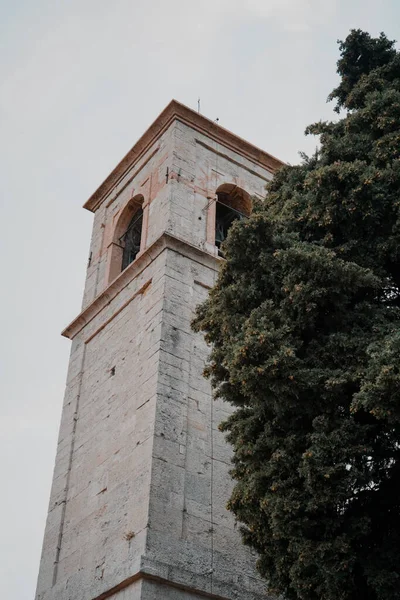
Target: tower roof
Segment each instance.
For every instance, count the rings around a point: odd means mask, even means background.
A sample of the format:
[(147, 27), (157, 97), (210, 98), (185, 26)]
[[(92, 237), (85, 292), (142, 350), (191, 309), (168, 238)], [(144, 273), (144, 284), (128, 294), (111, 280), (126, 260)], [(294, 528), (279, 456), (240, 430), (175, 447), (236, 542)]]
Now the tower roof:
[(172, 100), (113, 170), (83, 206), (88, 210), (94, 212), (106, 194), (117, 184), (128, 168), (138, 161), (148, 149), (169, 126), (175, 120), (179, 120), (228, 148), (261, 165), (272, 173), (285, 164), (279, 159), (255, 146), (204, 116), (175, 100)]

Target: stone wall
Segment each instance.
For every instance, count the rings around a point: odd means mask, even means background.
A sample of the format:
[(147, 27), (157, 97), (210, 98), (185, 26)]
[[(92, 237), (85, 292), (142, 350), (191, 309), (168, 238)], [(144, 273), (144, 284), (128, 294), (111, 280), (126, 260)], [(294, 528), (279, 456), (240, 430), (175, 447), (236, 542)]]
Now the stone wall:
[(92, 598), (130, 576), (133, 570), (138, 570), (141, 557), (145, 550), (153, 444), (162, 316), (165, 256), (161, 254), (141, 273), (137, 274), (109, 305), (87, 324), (74, 340), (59, 438), (55, 470), (38, 585), (38, 598)]

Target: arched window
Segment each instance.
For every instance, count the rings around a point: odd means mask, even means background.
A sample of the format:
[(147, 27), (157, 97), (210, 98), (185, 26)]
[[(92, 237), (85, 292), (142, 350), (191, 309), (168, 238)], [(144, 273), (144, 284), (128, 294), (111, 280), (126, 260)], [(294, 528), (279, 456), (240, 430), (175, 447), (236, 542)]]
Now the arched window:
[(106, 275), (106, 280), (109, 284), (131, 263), (135, 260), (143, 244), (142, 233), (143, 224), (146, 220), (145, 216), (146, 208), (143, 210), (144, 199), (142, 195), (138, 194), (130, 199), (122, 209), (115, 217), (112, 234), (112, 239), (108, 246), (108, 259)]
[(219, 248), (218, 252), (222, 257), (221, 245), (226, 238), (229, 228), (235, 220), (245, 218), (250, 215), (252, 206), (251, 199), (248, 193), (234, 184), (224, 184), (218, 188), (216, 193), (217, 197), (216, 203), (215, 224), (215, 245)]
[(134, 261), (140, 250), (143, 219), (143, 210), (141, 205), (134, 214), (126, 230), (119, 240), (123, 249), (122, 258), (122, 270), (124, 270), (130, 263)]

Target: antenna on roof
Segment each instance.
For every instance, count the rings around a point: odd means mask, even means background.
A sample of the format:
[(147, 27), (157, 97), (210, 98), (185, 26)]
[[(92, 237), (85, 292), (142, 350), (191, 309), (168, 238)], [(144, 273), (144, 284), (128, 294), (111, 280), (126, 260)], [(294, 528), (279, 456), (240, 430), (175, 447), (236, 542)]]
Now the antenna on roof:
[(198, 112), (200, 115), (200, 96), (198, 99)]

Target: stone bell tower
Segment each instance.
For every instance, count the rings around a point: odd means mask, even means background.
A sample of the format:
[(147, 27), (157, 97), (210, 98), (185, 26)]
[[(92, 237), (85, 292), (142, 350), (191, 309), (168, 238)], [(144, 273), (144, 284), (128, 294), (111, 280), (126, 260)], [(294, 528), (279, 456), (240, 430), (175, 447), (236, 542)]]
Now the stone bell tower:
[(223, 259), (219, 247), (232, 221), (251, 211), (251, 196), (263, 197), (265, 184), (283, 163), (179, 103), (172, 101), (84, 205), (95, 215), (82, 312), (62, 333), (73, 341), (36, 596), (36, 600), (199, 600), (203, 598), (257, 600), (266, 597), (265, 587), (254, 570), (255, 557), (242, 544), (232, 516), (225, 508), (232, 485), (229, 475), (231, 450), (216, 427), (230, 413), (230, 406), (211, 398), (210, 384), (201, 376), (208, 350), (201, 336), (190, 331), (196, 305), (205, 299)]

